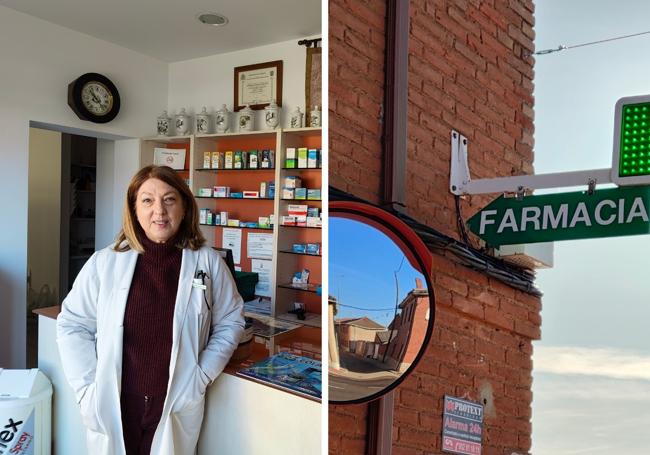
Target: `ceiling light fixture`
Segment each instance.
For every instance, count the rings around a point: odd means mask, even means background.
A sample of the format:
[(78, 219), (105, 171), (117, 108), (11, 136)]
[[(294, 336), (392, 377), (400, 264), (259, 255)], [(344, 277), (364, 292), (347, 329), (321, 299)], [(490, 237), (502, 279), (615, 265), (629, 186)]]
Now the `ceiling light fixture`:
[(196, 16), (198, 20), (204, 24), (215, 26), (225, 26), (228, 22), (228, 18), (220, 14), (209, 12), (201, 13)]

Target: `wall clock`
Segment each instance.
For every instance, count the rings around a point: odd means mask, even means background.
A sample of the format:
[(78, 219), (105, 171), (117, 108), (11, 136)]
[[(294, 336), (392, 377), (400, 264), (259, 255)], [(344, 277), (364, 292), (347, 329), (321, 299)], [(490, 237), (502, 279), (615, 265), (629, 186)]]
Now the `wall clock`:
[(109, 122), (115, 118), (119, 112), (120, 108), (120, 98), (119, 93), (115, 85), (106, 76), (96, 73), (86, 73), (75, 80), (68, 85), (68, 104), (80, 119), (90, 121), (96, 123), (105, 123)]

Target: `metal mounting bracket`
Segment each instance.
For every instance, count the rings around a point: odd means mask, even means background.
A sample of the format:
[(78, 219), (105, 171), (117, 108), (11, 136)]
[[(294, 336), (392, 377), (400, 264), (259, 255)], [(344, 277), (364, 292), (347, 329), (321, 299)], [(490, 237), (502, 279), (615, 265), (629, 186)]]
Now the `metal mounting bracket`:
[(612, 169), (610, 168), (581, 171), (515, 176), (485, 179), (471, 180), (468, 163), (468, 139), (457, 131), (451, 130), (450, 192), (456, 195), (498, 193), (510, 192), (517, 193), (528, 190), (571, 187), (580, 186), (588, 186), (592, 192), (597, 184), (612, 183)]

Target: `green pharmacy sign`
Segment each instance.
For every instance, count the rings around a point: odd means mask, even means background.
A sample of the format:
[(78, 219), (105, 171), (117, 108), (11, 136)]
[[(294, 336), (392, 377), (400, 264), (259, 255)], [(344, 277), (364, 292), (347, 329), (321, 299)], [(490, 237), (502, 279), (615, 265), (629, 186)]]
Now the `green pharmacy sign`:
[(637, 186), (598, 190), (590, 194), (586, 192), (576, 192), (529, 196), (522, 199), (500, 197), (481, 210), (467, 222), (471, 231), (486, 241), (488, 245), (496, 247), (503, 245), (533, 243), (577, 239), (638, 235), (650, 233), (650, 224), (648, 212), (650, 207), (650, 186)]

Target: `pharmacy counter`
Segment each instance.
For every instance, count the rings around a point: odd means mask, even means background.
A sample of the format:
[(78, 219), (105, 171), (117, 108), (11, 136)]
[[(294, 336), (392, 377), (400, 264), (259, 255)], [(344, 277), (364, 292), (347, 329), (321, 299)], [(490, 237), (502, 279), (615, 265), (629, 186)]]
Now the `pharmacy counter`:
[[(198, 455), (227, 454), (249, 455), (265, 454), (269, 455), (318, 454), (321, 449), (321, 403), (234, 375), (235, 371), (269, 355), (264, 345), (254, 342), (252, 355), (244, 361), (232, 361), (226, 370), (209, 388), (206, 395), (206, 410), (198, 450)], [(58, 306), (34, 311), (39, 314), (38, 366), (50, 379), (54, 388), (52, 426), (53, 454), (85, 454), (85, 433), (73, 394), (64, 377), (56, 343), (56, 318), (60, 310)], [(307, 345), (319, 350), (320, 329), (302, 327), (294, 334), (284, 339), (273, 339), (277, 346), (265, 346), (276, 352), (279, 345)]]

